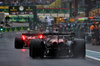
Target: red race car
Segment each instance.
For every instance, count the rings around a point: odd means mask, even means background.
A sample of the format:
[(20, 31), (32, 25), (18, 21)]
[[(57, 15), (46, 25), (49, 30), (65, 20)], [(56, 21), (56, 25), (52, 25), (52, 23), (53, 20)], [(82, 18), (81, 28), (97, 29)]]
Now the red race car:
[(15, 37), (15, 45), (14, 45), (16, 49), (20, 48), (20, 49), (24, 47), (29, 47), (30, 43), (30, 40), (33, 39), (42, 39), (43, 37), (43, 35), (38, 33), (21, 33), (23, 34), (19, 37)]

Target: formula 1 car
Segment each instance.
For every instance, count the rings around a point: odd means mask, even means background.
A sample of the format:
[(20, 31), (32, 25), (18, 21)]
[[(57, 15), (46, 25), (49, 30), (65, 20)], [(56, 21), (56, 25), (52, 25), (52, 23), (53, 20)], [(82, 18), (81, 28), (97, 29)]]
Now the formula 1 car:
[(40, 57), (40, 58), (49, 57), (57, 57), (61, 56), (70, 57), (79, 58), (77, 57), (85, 58), (85, 43), (84, 39), (82, 39), (74, 38), (75, 33), (74, 35), (74, 33), (67, 32), (69, 33), (43, 33), (39, 35), (41, 35), (41, 39), (31, 39), (30, 41), (29, 52), (29, 56), (33, 58)]
[(15, 37), (15, 41), (14, 45), (15, 43), (14, 47), (17, 49), (22, 49), (24, 47), (29, 47), (30, 43), (30, 40), (33, 39), (41, 39), (42, 38), (41, 35), (36, 34), (38, 33), (32, 33), (34, 32), (30, 33), (32, 32), (27, 32), (25, 33), (21, 33), (23, 34), (19, 37)]

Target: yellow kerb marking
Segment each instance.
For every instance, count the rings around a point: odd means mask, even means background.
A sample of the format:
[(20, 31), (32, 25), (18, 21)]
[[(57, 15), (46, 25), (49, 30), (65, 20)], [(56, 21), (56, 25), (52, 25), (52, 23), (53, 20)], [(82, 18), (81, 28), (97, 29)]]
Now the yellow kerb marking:
[(20, 30), (21, 31), (23, 31), (24, 30), (22, 26)]
[(7, 28), (5, 28), (5, 32), (7, 32)]
[(12, 32), (12, 28), (10, 28), (9, 32)]
[(18, 31), (16, 27), (14, 31)]

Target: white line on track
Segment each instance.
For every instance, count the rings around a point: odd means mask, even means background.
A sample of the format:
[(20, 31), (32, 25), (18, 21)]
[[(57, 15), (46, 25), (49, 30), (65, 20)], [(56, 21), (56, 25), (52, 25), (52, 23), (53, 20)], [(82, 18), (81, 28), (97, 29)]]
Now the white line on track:
[(89, 50), (85, 50), (88, 51), (96, 53), (100, 53), (100, 52), (96, 51)]
[[(86, 55), (86, 57), (99, 61), (100, 61), (100, 59), (92, 56)], [(85, 50), (88, 51), (95, 53), (100, 53), (100, 52), (89, 50)]]
[(86, 55), (86, 57), (99, 61), (100, 61), (100, 59), (90, 56)]

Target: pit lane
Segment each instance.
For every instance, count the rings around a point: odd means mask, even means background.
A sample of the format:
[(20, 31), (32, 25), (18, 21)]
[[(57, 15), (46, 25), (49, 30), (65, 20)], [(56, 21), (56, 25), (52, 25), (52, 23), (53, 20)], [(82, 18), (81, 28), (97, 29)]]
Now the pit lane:
[[(14, 42), (15, 36), (17, 36), (21, 34), (21, 32), (12, 32), (8, 33), (3, 33), (1, 38), (0, 39), (0, 66), (99, 66), (100, 64), (100, 62), (96, 60), (91, 59), (86, 57), (86, 59), (78, 59), (68, 58), (64, 58), (50, 59), (49, 58), (45, 59), (34, 59), (30, 58), (28, 52), (29, 54), (29, 52), (28, 48), (19, 49), (15, 49), (14, 46)], [(93, 46), (89, 46), (88, 45), (87, 43), (87, 50), (88, 48), (89, 47), (91, 47)]]

